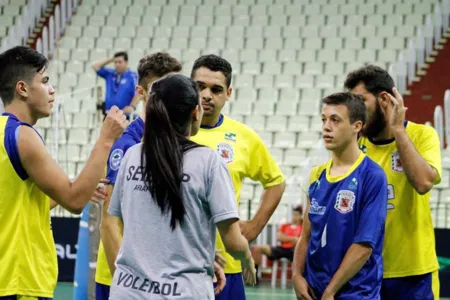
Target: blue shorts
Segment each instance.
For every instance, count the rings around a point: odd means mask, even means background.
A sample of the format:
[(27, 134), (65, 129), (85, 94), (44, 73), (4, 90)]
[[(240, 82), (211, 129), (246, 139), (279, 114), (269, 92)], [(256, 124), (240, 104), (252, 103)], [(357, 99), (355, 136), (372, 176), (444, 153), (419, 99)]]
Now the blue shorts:
[[(11, 295), (13, 296), (4, 296), (0, 297), (0, 300), (20, 300), (21, 297), (25, 297), (23, 296)], [(27, 299), (45, 300), (53, 300), (53, 298), (34, 297), (27, 297)]]
[(96, 300), (107, 300), (109, 299), (110, 291), (110, 286), (102, 284), (96, 282)]
[(383, 279), (381, 290), (381, 300), (435, 300), (439, 299), (439, 284), (436, 272), (413, 276)]
[[(215, 296), (215, 300), (245, 300), (245, 293), (244, 284), (242, 276), (242, 273), (239, 273), (235, 274), (226, 274), (226, 284), (224, 288), (219, 294)], [(214, 287), (216, 286), (214, 283)]]

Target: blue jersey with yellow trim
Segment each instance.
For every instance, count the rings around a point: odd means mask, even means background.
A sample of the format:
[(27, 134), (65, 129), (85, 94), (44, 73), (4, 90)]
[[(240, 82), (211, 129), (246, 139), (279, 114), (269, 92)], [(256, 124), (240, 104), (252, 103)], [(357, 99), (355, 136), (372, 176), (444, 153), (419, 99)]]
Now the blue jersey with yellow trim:
[(383, 272), (382, 251), (385, 222), (387, 210), (387, 184), (386, 177), (383, 171), (377, 164), (361, 153), (358, 159), (344, 175), (338, 176), (330, 176), (331, 160), (320, 166), (316, 167), (311, 171), (309, 192), (310, 208), (308, 213), (311, 224), (311, 235), (308, 248), (304, 275), (309, 285), (321, 296), (338, 269), (351, 245), (355, 243), (363, 243), (369, 245), (373, 250), (371, 256), (358, 273), (346, 283), (336, 295), (334, 299), (378, 299), (381, 286)]
[[(107, 173), (106, 177), (110, 182), (110, 184), (115, 184), (121, 161), (129, 148), (141, 142), (144, 132), (144, 122), (142, 118), (139, 117), (132, 122), (130, 124), (119, 139), (114, 144), (110, 151), (110, 154), (107, 163)], [(98, 283), (110, 286), (112, 282), (112, 276), (107, 261), (102, 241), (100, 241), (97, 259), (97, 264), (95, 280)]]

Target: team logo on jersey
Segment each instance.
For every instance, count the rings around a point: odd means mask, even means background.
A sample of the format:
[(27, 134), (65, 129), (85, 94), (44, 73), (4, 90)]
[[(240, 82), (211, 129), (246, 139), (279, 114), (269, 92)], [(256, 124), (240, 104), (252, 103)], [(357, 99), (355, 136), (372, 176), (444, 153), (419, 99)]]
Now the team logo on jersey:
[(348, 187), (349, 187), (350, 190), (356, 190), (357, 188), (358, 183), (356, 179), (357, 178), (353, 178), (350, 183)]
[(399, 172), (403, 172), (403, 166), (401, 161), (400, 156), (398, 152), (393, 152), (391, 156), (391, 167), (393, 171)]
[(320, 206), (314, 197), (311, 201), (310, 209), (309, 210), (309, 214), (325, 215), (326, 206)]
[(225, 133), (225, 139), (228, 140), (235, 142), (236, 142), (236, 134), (234, 133)]
[(334, 208), (338, 211), (343, 214), (349, 213), (349, 212), (353, 211), (353, 207), (355, 202), (355, 193), (351, 191), (346, 190), (342, 190), (338, 192), (338, 193), (336, 201)]
[(123, 157), (123, 153), (122, 149), (116, 149), (111, 153), (110, 158), (110, 169), (114, 171), (118, 170), (120, 166), (121, 161)]
[(230, 144), (226, 143), (219, 143), (217, 146), (217, 150), (218, 154), (222, 157), (223, 161), (228, 164), (234, 161), (234, 153), (233, 148)]

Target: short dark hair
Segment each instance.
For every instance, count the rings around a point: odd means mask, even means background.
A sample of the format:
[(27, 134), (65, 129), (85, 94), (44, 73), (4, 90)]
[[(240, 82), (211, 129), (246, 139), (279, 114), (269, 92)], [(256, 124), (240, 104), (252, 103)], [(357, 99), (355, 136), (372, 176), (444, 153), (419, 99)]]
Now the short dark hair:
[(15, 88), (18, 81), (23, 81), (31, 83), (36, 74), (44, 72), (48, 65), (49, 61), (45, 56), (30, 47), (22, 46), (17, 46), (7, 50), (0, 55), (0, 96), (5, 106), (9, 104), (13, 101), (15, 93)]
[(169, 73), (174, 72), (179, 72), (182, 70), (182, 66), (180, 62), (169, 54), (164, 52), (157, 52), (152, 54), (147, 55), (140, 59), (137, 70), (138, 71), (139, 83), (141, 85), (145, 84), (145, 80), (147, 80), (150, 76), (154, 76), (161, 77)]
[(335, 93), (325, 97), (322, 101), (323, 104), (332, 105), (343, 105), (347, 107), (350, 121), (352, 124), (357, 121), (361, 121), (364, 125), (368, 117), (367, 116), (366, 107), (363, 99), (361, 96), (348, 92), (341, 92), (339, 93)]
[(386, 92), (390, 94), (393, 94), (392, 90), (395, 86), (394, 81), (387, 71), (378, 66), (372, 65), (368, 65), (360, 68), (348, 74), (344, 83), (344, 87), (348, 89), (352, 89), (362, 82), (365, 86), (368, 91), (376, 96), (378, 96), (382, 92)]
[(198, 68), (204, 67), (210, 70), (215, 72), (220, 71), (226, 78), (226, 84), (228, 88), (231, 84), (232, 74), (232, 66), (228, 61), (223, 58), (213, 54), (205, 55), (198, 58), (194, 63), (191, 74), (191, 78), (194, 78), (195, 72)]
[(302, 216), (303, 214), (303, 207), (302, 205), (298, 205), (294, 207), (293, 206), (293, 211), (299, 212)]
[(125, 61), (128, 61), (128, 56), (127, 52), (123, 51), (119, 51), (121, 52), (117, 52), (114, 54), (114, 58), (121, 57), (123, 57)]

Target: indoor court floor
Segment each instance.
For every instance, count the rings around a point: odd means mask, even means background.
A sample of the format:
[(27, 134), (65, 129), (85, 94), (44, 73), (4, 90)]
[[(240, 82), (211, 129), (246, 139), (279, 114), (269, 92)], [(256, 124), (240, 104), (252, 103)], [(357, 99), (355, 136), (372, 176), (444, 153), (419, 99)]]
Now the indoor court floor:
[[(285, 289), (277, 288), (273, 289), (268, 285), (262, 284), (255, 288), (250, 287), (246, 287), (246, 292), (247, 300), (295, 300), (296, 298), (292, 289), (290, 288)], [(73, 300), (73, 285), (70, 283), (58, 283), (55, 294), (54, 300)], [(441, 298), (441, 300), (450, 300), (450, 298)]]

